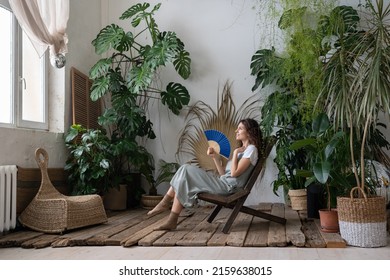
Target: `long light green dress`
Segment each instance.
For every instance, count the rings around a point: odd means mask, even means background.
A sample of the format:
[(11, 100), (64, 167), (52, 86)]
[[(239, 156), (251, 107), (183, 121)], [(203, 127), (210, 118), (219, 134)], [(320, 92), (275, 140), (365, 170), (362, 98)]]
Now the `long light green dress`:
[(192, 207), (197, 199), (197, 194), (203, 192), (225, 195), (227, 195), (235, 192), (244, 186), (250, 175), (258, 159), (258, 153), (257, 148), (253, 145), (249, 145), (244, 152), (238, 155), (238, 159), (245, 158), (249, 158), (251, 162), (250, 166), (244, 173), (237, 177), (232, 177), (230, 170), (231, 162), (229, 161), (226, 167), (226, 173), (220, 177), (216, 174), (208, 172), (196, 166), (188, 164), (182, 165), (175, 174), (170, 183), (173, 188), (180, 203), (185, 207)]

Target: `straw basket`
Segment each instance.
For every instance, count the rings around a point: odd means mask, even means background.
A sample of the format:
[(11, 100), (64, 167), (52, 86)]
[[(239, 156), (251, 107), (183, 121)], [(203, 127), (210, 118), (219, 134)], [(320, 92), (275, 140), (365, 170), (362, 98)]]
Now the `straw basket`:
[[(362, 247), (379, 247), (387, 245), (386, 218), (386, 209), (385, 198), (380, 196), (367, 197), (365, 191), (359, 187), (354, 187), (350, 193), (350, 197), (337, 197), (337, 206), (339, 218), (340, 233), (342, 237), (346, 241), (348, 245)], [(364, 197), (355, 198), (353, 195), (355, 191), (360, 191)]]
[(307, 193), (306, 189), (290, 189), (288, 192), (289, 198), (290, 196), (291, 208), (294, 210), (307, 210)]
[(162, 195), (142, 195), (141, 200), (142, 207), (145, 209), (152, 209), (161, 201), (164, 196)]

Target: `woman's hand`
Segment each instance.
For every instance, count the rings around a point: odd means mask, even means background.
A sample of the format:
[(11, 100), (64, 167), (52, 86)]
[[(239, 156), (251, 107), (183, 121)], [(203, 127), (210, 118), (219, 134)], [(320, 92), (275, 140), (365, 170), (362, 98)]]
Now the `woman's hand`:
[(223, 175), (225, 174), (225, 170), (223, 166), (222, 165), (221, 159), (219, 154), (217, 153), (213, 147), (208, 147), (207, 154), (208, 155), (212, 158), (214, 162), (216, 167), (219, 174), (219, 175)]
[(207, 155), (211, 156), (212, 158), (216, 158), (218, 155), (219, 157), (218, 152), (217, 154), (213, 147), (208, 147), (207, 151)]
[(234, 150), (234, 152), (235, 154), (242, 153), (245, 151), (245, 147), (243, 146), (241, 147), (239, 147)]
[(247, 158), (242, 158), (239, 162), (238, 158), (238, 154), (244, 152), (246, 148), (243, 146), (235, 149), (233, 153), (231, 169), (231, 174), (233, 177), (237, 177), (241, 175), (249, 166), (250, 164), (250, 160)]

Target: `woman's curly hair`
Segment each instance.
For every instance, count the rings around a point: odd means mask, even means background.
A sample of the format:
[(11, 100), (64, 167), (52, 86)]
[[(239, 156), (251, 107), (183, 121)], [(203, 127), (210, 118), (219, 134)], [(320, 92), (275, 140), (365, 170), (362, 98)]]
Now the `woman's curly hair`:
[(262, 138), (262, 134), (258, 123), (256, 120), (249, 118), (245, 119), (243, 119), (238, 123), (242, 123), (244, 126), (249, 135), (249, 143), (250, 143), (256, 146), (259, 151), (261, 150)]

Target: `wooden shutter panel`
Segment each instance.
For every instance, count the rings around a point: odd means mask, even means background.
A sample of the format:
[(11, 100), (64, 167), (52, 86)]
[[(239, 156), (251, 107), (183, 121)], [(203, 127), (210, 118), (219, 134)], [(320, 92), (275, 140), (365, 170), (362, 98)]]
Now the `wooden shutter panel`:
[(100, 100), (93, 102), (90, 97), (90, 90), (92, 83), (88, 76), (82, 73), (78, 70), (72, 67), (71, 70), (72, 100), (73, 120), (73, 124), (80, 124), (87, 128), (96, 129), (100, 127), (98, 123), (98, 118), (101, 114), (102, 110)]

